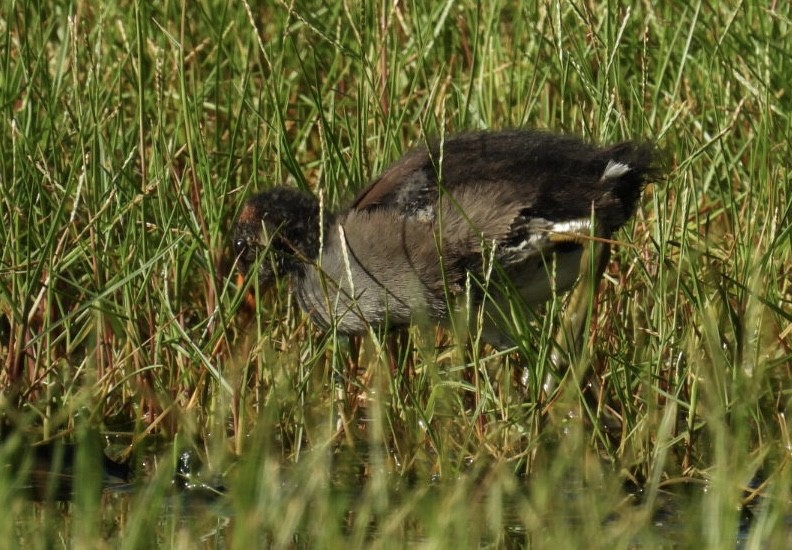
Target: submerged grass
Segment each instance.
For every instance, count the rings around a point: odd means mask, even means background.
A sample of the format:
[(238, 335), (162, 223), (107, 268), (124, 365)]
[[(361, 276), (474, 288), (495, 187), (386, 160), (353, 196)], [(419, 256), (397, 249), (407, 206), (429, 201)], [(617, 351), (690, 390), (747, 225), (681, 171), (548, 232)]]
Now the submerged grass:
[[(792, 186), (789, 173), (792, 12), (787, 2), (701, 3), (457, 2), (40, 2), (4, 0), (0, 22), (0, 110), (0, 348), (3, 426), (0, 494), (10, 507), (0, 520), (3, 539), (21, 547), (118, 541), (125, 545), (404, 546), (624, 546), (669, 544), (779, 548), (792, 544), (792, 435)], [(236, 280), (228, 241), (231, 225), (247, 194), (281, 182), (319, 192), (327, 206), (341, 206), (372, 177), (422, 139), (468, 129), (534, 127), (578, 134), (598, 143), (649, 138), (663, 149), (663, 176), (645, 194), (642, 208), (624, 231), (593, 306), (588, 340), (569, 374), (554, 372), (548, 357), (563, 295), (537, 321), (517, 303), (508, 315), (519, 349), (503, 354), (478, 345), (476, 329), (448, 334), (418, 326), (395, 340), (376, 335), (357, 341), (316, 331), (297, 310), (284, 281), (275, 292)], [(96, 431), (127, 445), (115, 456), (145, 456), (154, 443), (199, 450), (207, 470), (224, 475), (228, 495), (220, 509), (188, 509), (168, 496), (176, 452), (156, 454), (159, 465), (134, 495), (99, 495), (95, 459), (78, 451), (75, 469), (80, 488), (70, 504), (33, 503), (18, 496), (30, 473), (30, 444), (64, 439), (96, 451)], [(558, 382), (549, 400), (540, 389), (548, 375)], [(527, 390), (516, 383), (527, 367)]]

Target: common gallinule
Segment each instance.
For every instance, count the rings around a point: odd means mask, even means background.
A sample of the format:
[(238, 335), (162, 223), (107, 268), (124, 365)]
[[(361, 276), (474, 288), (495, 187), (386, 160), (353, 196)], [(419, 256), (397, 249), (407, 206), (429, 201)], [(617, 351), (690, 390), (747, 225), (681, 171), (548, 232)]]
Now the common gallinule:
[(575, 137), (526, 130), (460, 134), (413, 150), (392, 165), (356, 197), (351, 206), (334, 215), (323, 210), (313, 194), (280, 186), (253, 196), (244, 205), (235, 228), (233, 244), (241, 271), (256, 275), (262, 285), (272, 283), (277, 276), (290, 276), (299, 305), (322, 327), (334, 326), (341, 333), (354, 334), (381, 327), (396, 328), (418, 320), (446, 323), (450, 312), (461, 305), (485, 306), (483, 338), (498, 347), (511, 342), (502, 328), (503, 313), (509, 311), (509, 301), (518, 295), (530, 306), (538, 306), (556, 293), (571, 289), (581, 274), (589, 274), (572, 297), (560, 336), (568, 348), (580, 335), (588, 294), (598, 281), (610, 250), (606, 239), (632, 216), (651, 169), (654, 153), (650, 145), (626, 142), (600, 149)]

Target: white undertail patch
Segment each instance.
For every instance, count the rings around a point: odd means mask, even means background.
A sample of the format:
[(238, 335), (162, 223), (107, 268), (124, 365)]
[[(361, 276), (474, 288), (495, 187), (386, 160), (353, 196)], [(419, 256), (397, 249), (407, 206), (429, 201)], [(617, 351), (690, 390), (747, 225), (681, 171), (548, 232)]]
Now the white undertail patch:
[(619, 178), (631, 170), (630, 166), (627, 164), (611, 160), (610, 159), (602, 175), (601, 179), (604, 180), (616, 179)]
[(592, 226), (590, 218), (580, 218), (566, 221), (553, 223), (551, 231), (556, 234), (579, 235), (587, 236), (591, 234), (591, 230)]

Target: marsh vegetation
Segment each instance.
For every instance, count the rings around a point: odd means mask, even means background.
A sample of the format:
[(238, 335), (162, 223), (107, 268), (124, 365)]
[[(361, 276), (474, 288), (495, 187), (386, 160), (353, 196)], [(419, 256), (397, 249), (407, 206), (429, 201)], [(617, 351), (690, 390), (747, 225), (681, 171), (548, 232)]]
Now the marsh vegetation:
[[(430, 547), (652, 547), (665, 544), (707, 548), (792, 546), (792, 184), (789, 171), (792, 137), (792, 10), (788, 2), (680, 3), (449, 1), (413, 2), (40, 2), (4, 1), (0, 21), (0, 365), (2, 427), (0, 489), (7, 511), (0, 516), (0, 532), (9, 546), (163, 546), (384, 547), (420, 544)], [(636, 216), (614, 236), (618, 242), (590, 311), (588, 338), (570, 370), (557, 373), (548, 357), (566, 296), (556, 296), (537, 319), (518, 304), (507, 313), (518, 345), (502, 352), (481, 344), (476, 330), (442, 331), (418, 326), (394, 339), (376, 333), (359, 340), (317, 330), (296, 307), (285, 280), (272, 290), (236, 278), (229, 237), (242, 202), (252, 193), (280, 183), (318, 192), (328, 207), (343, 206), (374, 176), (424, 138), (471, 129), (529, 127), (575, 134), (598, 144), (648, 138), (663, 150), (663, 176), (647, 189)], [(19, 489), (28, 483), (39, 444), (73, 443), (74, 499), (32, 501)], [(201, 457), (195, 479), (225, 486), (222, 502), (194, 508), (173, 497), (173, 475), (184, 449)], [(132, 493), (102, 493), (102, 453), (133, 468), (137, 487)], [(556, 381), (549, 396), (541, 390), (547, 377)]]

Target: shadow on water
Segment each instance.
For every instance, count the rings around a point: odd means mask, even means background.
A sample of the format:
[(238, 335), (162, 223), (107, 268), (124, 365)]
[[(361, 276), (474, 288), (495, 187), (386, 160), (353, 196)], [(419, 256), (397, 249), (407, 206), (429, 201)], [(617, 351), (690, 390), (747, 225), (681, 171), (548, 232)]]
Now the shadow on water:
[[(138, 522), (151, 532), (137, 538), (158, 545), (167, 540), (167, 533), (172, 530), (189, 532), (194, 539), (219, 541), (226, 540), (228, 526), (232, 515), (222, 477), (211, 473), (203, 465), (197, 452), (191, 449), (174, 455), (172, 450), (156, 444), (136, 450), (127, 457), (115, 447), (129, 450), (129, 445), (108, 446), (104, 449), (93, 441), (86, 445), (56, 440), (23, 448), (17, 443), (15, 451), (5, 456), (4, 473), (9, 499), (9, 510), (14, 510), (15, 527), (19, 532), (18, 539), (24, 547), (29, 542), (45, 539), (51, 542), (66, 539), (78, 532), (82, 523), (97, 524), (99, 531), (92, 534), (106, 541), (122, 536), (131, 523)], [(85, 521), (86, 512), (93, 517)]]
[[(31, 499), (39, 501), (68, 501), (72, 499), (79, 482), (76, 473), (77, 445), (58, 441), (33, 446), (26, 480), (22, 483), (21, 488)], [(100, 457), (101, 467), (101, 486), (104, 491), (127, 492), (134, 490), (133, 471), (128, 462), (118, 462), (109, 458), (102, 452)]]
[[(78, 445), (61, 441), (56, 441), (32, 446), (28, 464), (17, 465), (19, 473), (27, 474), (19, 487), (27, 497), (34, 501), (73, 501), (83, 480), (78, 463)], [(221, 475), (207, 473), (196, 450), (181, 450), (177, 456), (169, 491), (173, 497), (188, 503), (210, 504), (223, 498), (227, 491)], [(145, 451), (125, 460), (111, 459), (103, 450), (97, 450), (100, 475), (100, 491), (106, 494), (133, 494), (139, 491), (155, 473), (158, 464), (162, 463), (161, 454), (154, 451)], [(13, 464), (7, 464), (6, 468), (14, 468)]]

